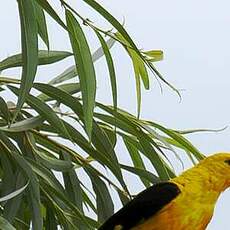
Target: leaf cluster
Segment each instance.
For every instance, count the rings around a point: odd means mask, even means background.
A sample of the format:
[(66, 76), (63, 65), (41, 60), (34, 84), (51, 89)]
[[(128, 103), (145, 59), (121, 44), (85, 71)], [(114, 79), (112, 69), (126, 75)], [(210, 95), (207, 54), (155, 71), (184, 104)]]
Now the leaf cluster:
[[(21, 53), (10, 56), (0, 62), (0, 72), (15, 67), (21, 67), (21, 77), (9, 77), (5, 75), (0, 75), (0, 93), (11, 92), (16, 96), (18, 102), (9, 102), (5, 96), (0, 97), (0, 192), (1, 196), (0, 227), (4, 229), (28, 229), (32, 228), (36, 230), (47, 229), (95, 229), (110, 216), (114, 213), (114, 201), (111, 194), (115, 192), (123, 205), (133, 197), (129, 190), (129, 183), (125, 180), (124, 173), (126, 171), (138, 176), (145, 187), (162, 180), (167, 180), (175, 176), (174, 172), (167, 157), (168, 151), (178, 156), (175, 148), (179, 148), (186, 152), (192, 159), (201, 160), (203, 156), (181, 133), (167, 128), (155, 122), (143, 120), (139, 118), (141, 106), (141, 84), (149, 90), (149, 73), (153, 74), (160, 80), (177, 92), (179, 92), (163, 78), (153, 65), (154, 61), (160, 61), (163, 57), (162, 51), (157, 50), (145, 51), (139, 50), (134, 42), (125, 29), (110, 13), (94, 0), (83, 0), (88, 6), (92, 8), (108, 21), (116, 32), (102, 30), (89, 20), (84, 18), (80, 14), (64, 1), (60, 0), (66, 17), (64, 21), (46, 0), (17, 0), (21, 26)], [(127, 52), (132, 61), (136, 84), (138, 116), (137, 117), (118, 107), (118, 97), (115, 66), (113, 60), (113, 56), (110, 49), (115, 42), (120, 44)], [(105, 58), (111, 85), (112, 105), (106, 105), (96, 101), (97, 77), (95, 71), (95, 62), (102, 57)], [(46, 19), (47, 14), (68, 34), (72, 52), (51, 50)], [(72, 56), (76, 62), (50, 81), (46, 83), (36, 82), (37, 68), (42, 65), (50, 65)], [(84, 30), (84, 26), (90, 27), (102, 46), (92, 55)], [(121, 153), (130, 157), (131, 165), (121, 163), (117, 149), (117, 143), (124, 146), (125, 150)], [(39, 50), (38, 37), (46, 44), (48, 50)], [(147, 171), (146, 158), (153, 167), (154, 172)], [(38, 94), (32, 93), (31, 89), (35, 89)]]

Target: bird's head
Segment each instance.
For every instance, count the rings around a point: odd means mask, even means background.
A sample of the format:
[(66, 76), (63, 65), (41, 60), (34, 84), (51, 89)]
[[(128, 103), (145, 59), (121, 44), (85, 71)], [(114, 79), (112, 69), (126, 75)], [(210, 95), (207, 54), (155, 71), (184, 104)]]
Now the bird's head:
[(198, 164), (197, 167), (201, 167), (208, 173), (211, 180), (213, 180), (214, 184), (218, 185), (222, 188), (220, 189), (223, 190), (229, 187), (230, 187), (230, 153), (217, 153), (208, 157), (207, 157)]

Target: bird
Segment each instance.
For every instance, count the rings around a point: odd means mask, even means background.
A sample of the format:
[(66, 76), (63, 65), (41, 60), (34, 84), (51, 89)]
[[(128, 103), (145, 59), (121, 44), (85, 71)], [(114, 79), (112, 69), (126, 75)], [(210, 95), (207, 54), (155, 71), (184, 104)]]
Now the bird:
[(213, 215), (215, 205), (221, 193), (230, 187), (230, 153), (216, 153), (203, 159), (197, 164), (191, 168), (185, 171), (180, 175), (167, 181), (154, 184), (139, 194), (116, 213), (109, 218), (98, 230), (205, 230), (207, 227)]

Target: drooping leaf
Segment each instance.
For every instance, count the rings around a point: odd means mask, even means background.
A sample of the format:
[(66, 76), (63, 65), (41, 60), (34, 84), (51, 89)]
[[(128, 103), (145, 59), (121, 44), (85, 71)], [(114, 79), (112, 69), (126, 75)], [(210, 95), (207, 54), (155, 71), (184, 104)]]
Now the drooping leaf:
[[(145, 62), (144, 61), (133, 49), (128, 46), (125, 46), (125, 48), (131, 59), (133, 64), (135, 79), (136, 83), (136, 87), (137, 105), (137, 117), (141, 116), (140, 115), (141, 103), (141, 84), (140, 80), (142, 80), (143, 83), (145, 88), (148, 89), (149, 89), (149, 78), (147, 70), (145, 66)], [(116, 37), (120, 40), (126, 44), (128, 44), (128, 43), (120, 33), (116, 33)]]
[(7, 121), (8, 125), (10, 121), (10, 115), (7, 104), (4, 99), (0, 96), (0, 116), (1, 116)]
[[(128, 139), (128, 138), (123, 137), (123, 140), (128, 151), (133, 163), (134, 167), (137, 168), (142, 169), (144, 172), (146, 169), (144, 163), (137, 148), (133, 145), (132, 144)], [(150, 185), (149, 182), (142, 178), (140, 178), (145, 186), (148, 187)]]
[[(65, 123), (66, 128), (72, 137), (75, 142), (89, 154), (93, 157), (94, 157), (98, 160), (103, 164), (106, 164), (117, 177), (124, 187), (124, 183), (122, 177), (121, 172), (116, 161), (114, 161), (114, 153), (110, 158), (111, 145), (110, 147), (110, 151), (107, 151), (105, 156), (104, 152), (95, 151), (91, 148), (90, 148), (86, 139), (75, 129), (67, 123)], [(34, 87), (44, 93), (55, 98), (59, 101), (63, 103), (67, 106), (69, 106), (82, 120), (82, 111), (81, 104), (73, 97), (65, 92), (50, 85), (39, 83), (35, 83)], [(103, 145), (108, 143), (106, 141)], [(97, 133), (94, 134), (97, 135)], [(104, 138), (106, 138), (105, 135)]]
[(91, 180), (93, 184), (93, 188), (96, 195), (97, 208), (98, 214), (98, 220), (101, 224), (111, 216), (113, 215), (114, 211), (114, 207), (112, 199), (107, 187), (104, 182), (100, 179), (92, 168), (87, 167), (87, 169), (85, 166), (85, 170), (91, 179)]
[(115, 70), (112, 57), (110, 53), (109, 49), (104, 39), (101, 35), (100, 33), (95, 30), (96, 34), (98, 37), (100, 41), (101, 45), (102, 48), (106, 59), (109, 71), (111, 87), (112, 89), (113, 103), (115, 110), (117, 107), (117, 90), (116, 77)]
[(34, 8), (34, 2), (29, 0), (18, 0), (18, 5), (20, 18), (21, 28), (21, 35), (22, 57), (22, 73), (21, 80), (20, 91), (18, 99), (16, 111), (14, 117), (15, 119), (18, 114), (25, 101), (26, 97), (31, 89), (36, 73), (38, 61), (38, 38), (37, 33), (38, 35), (37, 25)]
[(121, 23), (119, 23), (117, 19), (110, 14), (107, 10), (100, 5), (100, 4), (93, 0), (84, 0), (84, 2), (85, 2), (89, 5), (96, 11), (101, 14), (104, 18), (116, 28), (119, 33), (123, 36), (130, 46), (134, 48), (136, 52), (140, 54), (140, 53), (137, 47), (127, 32), (124, 28)]
[[(65, 185), (66, 190), (69, 195), (71, 201), (77, 206), (79, 210), (83, 212), (83, 202), (82, 191), (80, 186), (80, 182), (78, 177), (74, 169), (71, 169), (63, 173), (63, 177)], [(63, 152), (62, 157), (63, 159), (67, 161), (71, 161), (71, 160), (70, 156), (64, 153)]]
[(50, 49), (49, 41), (48, 32), (44, 11), (40, 5), (36, 2), (34, 3), (35, 9), (35, 13), (38, 26), (38, 33), (41, 38), (46, 45), (48, 50)]
[(15, 163), (19, 166), (30, 182), (28, 186), (29, 197), (28, 195), (27, 198), (31, 209), (32, 217), (32, 223), (33, 229), (38, 230), (42, 229), (43, 221), (42, 216), (40, 210), (40, 194), (38, 181), (35, 174), (27, 162), (20, 154), (18, 150), (8, 138), (1, 133), (0, 134), (0, 149), (6, 153), (10, 155), (10, 157), (14, 159)]
[(92, 124), (93, 118), (93, 113), (95, 104), (96, 86), (96, 79), (94, 67), (89, 47), (87, 41), (78, 21), (74, 18), (73, 14), (68, 10), (66, 10), (66, 16), (67, 24), (69, 31), (69, 35), (72, 47), (74, 53), (75, 61), (78, 67), (79, 76), (82, 95), (83, 103), (83, 108), (85, 125), (87, 134), (91, 139)]
[(67, 28), (65, 24), (59, 16), (52, 7), (47, 0), (36, 0), (36, 1), (50, 16), (60, 25), (66, 30), (67, 30)]

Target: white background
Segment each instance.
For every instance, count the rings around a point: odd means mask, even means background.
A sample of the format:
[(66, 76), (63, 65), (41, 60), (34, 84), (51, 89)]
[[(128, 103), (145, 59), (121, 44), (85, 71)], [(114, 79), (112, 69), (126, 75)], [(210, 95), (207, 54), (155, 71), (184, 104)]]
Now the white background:
[[(222, 128), (230, 123), (229, 92), (230, 62), (230, 16), (229, 12), (230, 4), (227, 0), (214, 1), (210, 0), (200, 0), (149, 1), (114, 0), (106, 1), (99, 1), (114, 15), (122, 22), (125, 17), (125, 26), (140, 48), (147, 49), (162, 49), (164, 53), (164, 60), (156, 65), (165, 78), (178, 88), (183, 89), (181, 103), (175, 94), (165, 86), (162, 95), (158, 84), (152, 76), (151, 91), (143, 93), (142, 118), (153, 120), (172, 128), (178, 129), (201, 128)], [(0, 43), (0, 59), (4, 58), (20, 51), (20, 36), (16, 1), (2, 1), (0, 9), (0, 26), (1, 30)], [(119, 85), (119, 105), (133, 113), (136, 113), (133, 72), (126, 54), (117, 46), (113, 48)], [(218, 151), (230, 151), (230, 131), (228, 129), (219, 133), (212, 133), (194, 134), (188, 137), (199, 150), (208, 155)], [(230, 207), (230, 194), (227, 190), (221, 197), (217, 205), (213, 219), (208, 228), (210, 230), (227, 230)], [(50, 19), (49, 24), (51, 43), (51, 49), (65, 50), (70, 48), (68, 40), (62, 29), (57, 27)], [(110, 103), (112, 99), (107, 96), (109, 83), (104, 81), (104, 77), (108, 78), (107, 73), (103, 67), (104, 62), (100, 60), (97, 64), (97, 73), (103, 81), (99, 81), (97, 99), (106, 102)], [(37, 80), (45, 81), (63, 70), (73, 60), (65, 60), (62, 65), (58, 65), (53, 69), (39, 70)], [(100, 18), (79, 1), (71, 1), (71, 3), (85, 16), (90, 18), (98, 25), (109, 28)], [(92, 35), (89, 39), (93, 50), (99, 45)], [(8, 71), (7, 74), (14, 74), (18, 71)], [(59, 1), (53, 0), (49, 1), (55, 5)], [(57, 8), (62, 15), (61, 8)], [(90, 34), (89, 29), (85, 31)]]

